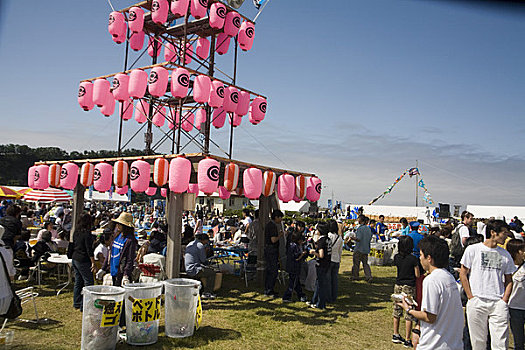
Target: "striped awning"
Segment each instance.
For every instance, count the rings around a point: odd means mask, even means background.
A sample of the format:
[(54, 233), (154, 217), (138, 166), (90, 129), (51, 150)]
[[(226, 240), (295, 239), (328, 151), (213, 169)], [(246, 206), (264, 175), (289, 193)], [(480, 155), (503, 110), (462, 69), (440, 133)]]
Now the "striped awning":
[(50, 188), (43, 190), (36, 190), (34, 189), (28, 192), (24, 195), (23, 200), (31, 202), (51, 203), (54, 202), (67, 202), (73, 200), (72, 196), (65, 191), (60, 189)]

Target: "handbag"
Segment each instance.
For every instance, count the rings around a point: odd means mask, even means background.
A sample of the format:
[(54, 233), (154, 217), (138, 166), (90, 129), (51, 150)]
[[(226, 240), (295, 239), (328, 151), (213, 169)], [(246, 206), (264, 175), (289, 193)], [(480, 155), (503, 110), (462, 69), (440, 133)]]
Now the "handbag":
[(6, 263), (3, 256), (0, 251), (0, 257), (2, 261), (6, 277), (12, 292), (12, 299), (10, 303), (9, 307), (6, 313), (0, 316), (4, 317), (8, 319), (15, 319), (23, 313), (21, 298), (20, 300), (19, 296), (16, 293), (10, 280), (9, 275), (7, 268)]

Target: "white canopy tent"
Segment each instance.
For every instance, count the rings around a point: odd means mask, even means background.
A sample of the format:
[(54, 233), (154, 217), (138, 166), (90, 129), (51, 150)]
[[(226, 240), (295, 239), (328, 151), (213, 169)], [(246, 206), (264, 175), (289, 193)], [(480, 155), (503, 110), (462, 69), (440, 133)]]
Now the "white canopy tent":
[(494, 217), (497, 219), (502, 219), (503, 217), (509, 222), (516, 215), (521, 221), (525, 220), (525, 206), (491, 206), (471, 205), (467, 205), (466, 210), (473, 213), (475, 218), (487, 218)]

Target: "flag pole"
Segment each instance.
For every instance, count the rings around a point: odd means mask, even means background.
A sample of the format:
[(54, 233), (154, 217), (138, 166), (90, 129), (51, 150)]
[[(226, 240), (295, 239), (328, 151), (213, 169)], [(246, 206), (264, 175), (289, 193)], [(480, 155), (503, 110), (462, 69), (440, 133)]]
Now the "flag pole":
[(415, 206), (418, 207), (418, 177), (419, 173), (418, 166), (418, 160), (416, 160), (416, 183), (415, 200)]
[(262, 7), (258, 12), (254, 19), (253, 20), (254, 24), (255, 23), (257, 19), (267, 5), (270, 1), (271, 0), (267, 0)]

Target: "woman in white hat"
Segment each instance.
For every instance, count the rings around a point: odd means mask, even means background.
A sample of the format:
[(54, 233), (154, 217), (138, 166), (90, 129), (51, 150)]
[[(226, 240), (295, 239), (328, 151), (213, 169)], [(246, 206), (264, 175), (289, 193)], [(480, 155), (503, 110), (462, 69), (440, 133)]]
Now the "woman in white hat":
[(117, 219), (113, 220), (116, 224), (116, 237), (114, 238), (110, 253), (106, 259), (101, 269), (97, 274), (97, 278), (101, 278), (105, 273), (110, 272), (113, 280), (113, 285), (118, 286), (127, 284), (131, 279), (134, 267), (134, 263), (136, 256), (138, 244), (134, 234), (134, 228), (132, 213), (122, 212)]

